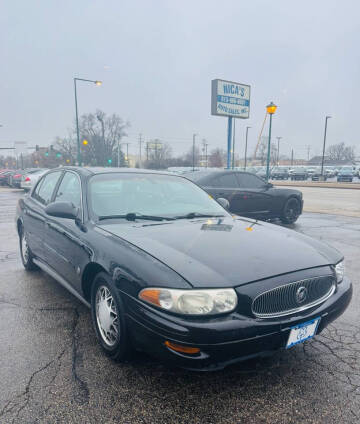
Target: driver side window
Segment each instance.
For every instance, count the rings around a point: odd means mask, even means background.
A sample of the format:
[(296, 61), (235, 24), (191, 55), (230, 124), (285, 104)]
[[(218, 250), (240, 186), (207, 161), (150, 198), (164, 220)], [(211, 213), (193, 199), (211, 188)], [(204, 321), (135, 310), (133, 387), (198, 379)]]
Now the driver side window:
[(81, 187), (79, 177), (75, 174), (71, 172), (66, 172), (59, 186), (55, 197), (54, 202), (60, 202), (65, 201), (70, 202), (77, 208), (81, 208)]

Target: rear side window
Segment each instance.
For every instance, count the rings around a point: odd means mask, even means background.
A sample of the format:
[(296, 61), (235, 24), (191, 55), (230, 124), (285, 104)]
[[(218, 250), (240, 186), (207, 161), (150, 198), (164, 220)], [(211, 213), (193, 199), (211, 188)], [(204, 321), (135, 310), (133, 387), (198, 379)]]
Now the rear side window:
[(234, 173), (228, 173), (230, 174), (226, 174), (219, 176), (218, 176), (214, 179), (213, 180), (211, 185), (212, 187), (227, 188), (239, 188), (239, 185), (236, 177)]
[(33, 198), (34, 198), (38, 201), (44, 205), (48, 205), (50, 202), (55, 188), (61, 174), (61, 171), (57, 171), (49, 174), (44, 177), (37, 186), (33, 194)]
[(246, 173), (240, 174), (240, 173), (236, 175), (238, 179), (240, 184), (240, 187), (245, 188), (250, 188), (254, 189), (263, 188), (265, 184), (265, 182), (260, 178), (252, 174), (244, 174)]

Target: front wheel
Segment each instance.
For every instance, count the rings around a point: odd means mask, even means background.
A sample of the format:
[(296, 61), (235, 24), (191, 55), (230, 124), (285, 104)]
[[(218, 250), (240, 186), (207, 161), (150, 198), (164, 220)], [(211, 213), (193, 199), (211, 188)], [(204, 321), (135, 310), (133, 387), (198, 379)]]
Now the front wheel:
[(300, 201), (294, 197), (292, 197), (287, 200), (284, 207), (282, 216), (280, 218), (283, 223), (287, 224), (291, 224), (295, 222), (298, 218), (299, 217), (301, 212), (301, 208)]
[(96, 276), (92, 286), (91, 301), (91, 310), (93, 325), (99, 342), (102, 348), (108, 356), (117, 361), (121, 361), (127, 358), (131, 350), (131, 346), (126, 325), (124, 305), (118, 291), (115, 287), (110, 276), (103, 272)]
[(22, 225), (19, 231), (19, 236), (20, 254), (23, 265), (26, 270), (31, 271), (38, 269), (38, 267), (34, 264), (33, 259), (33, 255), (28, 245), (26, 236), (24, 228), (23, 229)]

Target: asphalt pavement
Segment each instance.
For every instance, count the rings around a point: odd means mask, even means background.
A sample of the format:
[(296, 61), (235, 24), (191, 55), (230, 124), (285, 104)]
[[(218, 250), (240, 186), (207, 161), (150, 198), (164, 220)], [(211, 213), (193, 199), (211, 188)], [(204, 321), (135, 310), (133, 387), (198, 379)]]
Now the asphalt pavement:
[(360, 314), (359, 310), (360, 240), (360, 218), (310, 213), (305, 213), (292, 228), (330, 244), (345, 253), (347, 273), (354, 283), (353, 301), (344, 315), (313, 340), (278, 353), (270, 358), (245, 362), (213, 373), (196, 373), (168, 367), (157, 360), (140, 353), (135, 354), (130, 362), (117, 364), (108, 359), (99, 348), (92, 328), (89, 310), (52, 279), (41, 271), (29, 273), (22, 268), (18, 251), (18, 241), (13, 220), (17, 200), (23, 194), (15, 190), (0, 190), (0, 398), (0, 423), (209, 423), (213, 424), (256, 423), (286, 424), (293, 423), (360, 423)]

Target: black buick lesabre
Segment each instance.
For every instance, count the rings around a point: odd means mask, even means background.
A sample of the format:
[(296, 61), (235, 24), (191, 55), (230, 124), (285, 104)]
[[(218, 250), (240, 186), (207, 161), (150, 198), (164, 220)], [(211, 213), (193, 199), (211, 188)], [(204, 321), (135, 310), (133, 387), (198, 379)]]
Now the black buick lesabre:
[(352, 297), (352, 283), (344, 276), (343, 257), (338, 251), (306, 236), (272, 224), (232, 216), (203, 190), (187, 179), (165, 173), (129, 169), (63, 168), (50, 171), (41, 178), (30, 194), (19, 201), (16, 219), (22, 261), (27, 270), (40, 268), (60, 282), (73, 294), (91, 308), (93, 324), (99, 342), (105, 352), (114, 359), (121, 360), (128, 356), (132, 348), (145, 351), (173, 364), (192, 369), (215, 369), (240, 360), (269, 354), (280, 349), (289, 348), (316, 335), (345, 310)]

